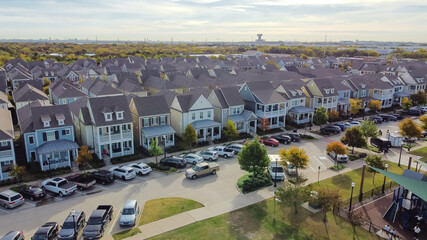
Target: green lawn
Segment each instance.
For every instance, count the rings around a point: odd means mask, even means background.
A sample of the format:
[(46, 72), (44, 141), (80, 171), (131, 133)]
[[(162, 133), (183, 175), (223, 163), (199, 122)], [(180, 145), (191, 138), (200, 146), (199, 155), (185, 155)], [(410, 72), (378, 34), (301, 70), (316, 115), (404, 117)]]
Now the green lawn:
[[(362, 168), (355, 170), (338, 175), (321, 181), (317, 185), (317, 183), (313, 184), (315, 189), (318, 186), (334, 187), (341, 189), (342, 196), (343, 200), (350, 198), (351, 194), (351, 183), (355, 182), (354, 192), (353, 196), (358, 195), (360, 189), (362, 170)], [(377, 187), (381, 187), (384, 180), (384, 176), (378, 173), (375, 176), (375, 180), (373, 184), (372, 181), (374, 174), (366, 170), (363, 191), (365, 192)], [(384, 162), (389, 164), (388, 171), (398, 174), (402, 174), (406, 166), (397, 167), (397, 163), (386, 161)], [(387, 178), (386, 183), (388, 183), (391, 181)], [(386, 185), (386, 189), (388, 189), (389, 185)], [(368, 170), (368, 167), (365, 168)]]
[(423, 157), (419, 160), (425, 161), (423, 162), (427, 162), (427, 147), (424, 147), (422, 148), (408, 152), (411, 154), (417, 155)]
[(148, 200), (145, 204), (141, 217), (139, 224), (140, 225), (146, 224), (155, 221), (168, 217), (184, 212), (199, 208), (205, 206), (200, 203), (193, 200), (181, 198), (159, 198), (161, 199)]
[[(188, 225), (152, 238), (154, 240), (163, 239), (190, 240), (202, 239), (206, 240), (227, 239), (261, 239), (265, 240), (272, 239), (351, 239), (353, 236), (353, 228), (350, 223), (332, 214), (328, 214), (327, 223), (323, 222), (323, 218), (324, 214), (321, 212), (314, 214), (299, 206), (298, 214), (294, 214), (293, 207), (284, 205), (277, 202), (275, 212), (273, 199), (272, 198), (253, 205), (228, 213)], [(364, 230), (357, 227), (355, 231), (355, 239), (377, 239), (375, 235), (371, 234)], [(274, 211), (276, 214), (276, 223), (273, 222)]]
[(116, 233), (112, 235), (114, 240), (119, 240), (127, 238), (137, 234), (141, 233), (140, 229), (138, 227), (134, 227), (134, 228), (117, 233)]

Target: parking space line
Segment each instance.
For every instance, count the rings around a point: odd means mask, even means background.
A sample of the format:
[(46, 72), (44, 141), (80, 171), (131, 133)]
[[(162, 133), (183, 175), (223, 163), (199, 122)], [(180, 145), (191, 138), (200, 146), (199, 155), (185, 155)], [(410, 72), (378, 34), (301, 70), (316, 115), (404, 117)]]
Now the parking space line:
[(118, 217), (119, 217), (119, 215), (121, 214), (117, 213), (115, 218), (114, 219), (114, 220), (110, 228), (110, 230), (108, 234), (109, 235), (111, 235), (112, 229), (113, 229)]
[(36, 204), (26, 201), (24, 203), (34, 207), (36, 206)]
[(103, 186), (97, 185), (93, 186), (99, 188), (100, 188), (104, 190), (108, 190), (109, 189)]
[[(308, 165), (315, 173), (317, 171), (310, 165), (310, 161)], [(308, 159), (312, 158), (314, 157), (311, 157)]]
[(116, 179), (116, 181), (115, 182), (126, 185), (130, 185), (127, 183)]
[(0, 212), (1, 211), (8, 214), (11, 213), (11, 212), (4, 209), (0, 208)]
[[(321, 159), (317, 157), (319, 156), (315, 156), (315, 158), (321, 165), (327, 169), (327, 167), (319, 160)], [(328, 157), (327, 157), (328, 159), (330, 158)]]
[(59, 196), (56, 197), (53, 198), (60, 201), (64, 200), (65, 199)]

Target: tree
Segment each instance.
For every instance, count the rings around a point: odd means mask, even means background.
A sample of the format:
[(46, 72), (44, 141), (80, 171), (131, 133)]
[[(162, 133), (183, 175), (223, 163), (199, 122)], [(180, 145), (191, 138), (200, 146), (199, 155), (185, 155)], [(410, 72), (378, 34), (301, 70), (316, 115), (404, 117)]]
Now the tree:
[(406, 118), (399, 123), (400, 134), (403, 136), (408, 138), (408, 139), (416, 137), (416, 138), (420, 138), (422, 133), (421, 130), (416, 122), (409, 118)]
[(16, 178), (18, 182), (18, 186), (20, 186), (20, 182), (21, 182), (23, 177), (26, 173), (26, 167), (24, 166), (19, 166), (15, 164), (13, 164), (12, 168), (8, 173), (10, 177), (12, 177)]
[(410, 95), (410, 99), (417, 105), (425, 105), (427, 101), (426, 96), (426, 94), (424, 90), (418, 90), (417, 93), (413, 94)]
[(427, 115), (423, 115), (420, 117), (421, 127), (422, 129), (426, 131), (427, 131)]
[(305, 150), (301, 148), (291, 146), (288, 150), (284, 149), (279, 152), (279, 156), (280, 156), (282, 161), (280, 162), (285, 168), (286, 161), (296, 167), (296, 173), (297, 181), (295, 182), (299, 182), (298, 179), (299, 176), (298, 169), (304, 169), (308, 167), (309, 158)]
[(46, 87), (50, 85), (51, 85), (51, 81), (46, 77), (44, 78), (43, 79), (43, 86)]
[(235, 126), (235, 123), (231, 120), (229, 119), (225, 125), (224, 128), (224, 133), (226, 137), (230, 140), (232, 140), (236, 139), (239, 135), (239, 134)]
[(409, 110), (412, 105), (413, 105), (412, 100), (410, 100), (406, 97), (405, 96), (402, 100), (401, 106), (402, 104), (402, 109), (407, 110)]
[(339, 119), (339, 113), (337, 111), (333, 110), (329, 111), (327, 113), (328, 118), (330, 122), (338, 121)]
[(369, 107), (370, 111), (375, 112), (381, 110), (381, 101), (377, 100), (370, 100), (368, 104), (368, 109)]
[(332, 152), (335, 154), (335, 159), (334, 159), (337, 164), (337, 156), (339, 155), (343, 155), (347, 153), (347, 149), (346, 148), (342, 143), (338, 142), (330, 142), (326, 147), (327, 152), (328, 154)]
[[(377, 155), (370, 155), (365, 158), (365, 160), (366, 164), (372, 167), (373, 167), (384, 170), (385, 168), (385, 166), (384, 161), (383, 161), (381, 156)], [(372, 172), (374, 173), (372, 181), (373, 184), (375, 178), (376, 172), (374, 169), (370, 168), (368, 168), (368, 172)]]
[(154, 137), (153, 140), (150, 144), (150, 146), (149, 153), (154, 156), (155, 156), (156, 164), (158, 164), (157, 157), (158, 156), (162, 154), (163, 152), (160, 146), (158, 146), (157, 141), (156, 137), (155, 139)]
[(303, 203), (307, 201), (310, 196), (311, 190), (312, 190), (311, 185), (305, 186), (301, 184), (293, 184), (287, 181), (286, 180), (283, 187), (279, 187), (276, 191), (276, 196), (282, 203), (286, 203), (293, 204), (294, 206), (295, 214), (297, 214), (297, 207)]
[(319, 203), (324, 211), (325, 215), (324, 216), (324, 222), (326, 222), (327, 218), (327, 212), (332, 211), (339, 208), (339, 207), (341, 203), (341, 194), (338, 188), (322, 187), (318, 189), (317, 188), (318, 195), (318, 199)]
[(262, 118), (260, 122), (260, 129), (263, 131), (269, 130), (270, 128), (270, 123), (268, 118)]
[(361, 124), (360, 128), (367, 142), (368, 137), (369, 138), (377, 137), (379, 133), (378, 132), (378, 128), (374, 121), (365, 120), (361, 122)]
[(44, 88), (43, 86), (43, 92), (47, 95), (49, 95), (49, 87), (45, 86)]
[(341, 142), (344, 144), (349, 145), (347, 146), (352, 147), (352, 153), (354, 153), (354, 147), (362, 147), (366, 146), (367, 142), (360, 127), (353, 127), (346, 129), (346, 130), (343, 137), (341, 138)]
[(76, 161), (78, 165), (82, 166), (84, 170), (84, 173), (86, 173), (86, 168), (90, 163), (93, 159), (93, 157), (91, 153), (89, 153), (88, 148), (88, 146), (81, 146), (80, 150), (78, 152), (78, 156)]
[(361, 99), (350, 99), (350, 111), (349, 109), (350, 114), (355, 114), (359, 113), (362, 108), (363, 110), (362, 103)]
[(313, 123), (318, 126), (320, 126), (326, 124), (328, 120), (328, 116), (324, 107), (317, 108), (313, 116)]
[(185, 129), (183, 136), (183, 140), (190, 148), (190, 152), (191, 152), (193, 145), (197, 141), (197, 137), (196, 132), (194, 128), (191, 124), (188, 124)]
[(254, 180), (260, 174), (264, 172), (270, 162), (269, 158), (267, 154), (267, 150), (266, 147), (262, 146), (259, 140), (259, 136), (256, 136), (253, 141), (250, 141), (243, 146), (242, 151), (238, 155), (238, 161), (242, 170), (252, 173)]

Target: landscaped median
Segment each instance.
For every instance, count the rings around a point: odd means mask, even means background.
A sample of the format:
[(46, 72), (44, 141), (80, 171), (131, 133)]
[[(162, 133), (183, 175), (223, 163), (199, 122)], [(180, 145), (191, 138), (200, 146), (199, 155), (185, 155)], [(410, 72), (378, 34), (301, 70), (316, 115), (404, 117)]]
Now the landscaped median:
[[(162, 219), (185, 212), (199, 208), (204, 207), (204, 205), (196, 201), (188, 199), (182, 198), (177, 198), (163, 198), (150, 200), (145, 203), (141, 216), (139, 223), (139, 226)], [(130, 237), (139, 233), (141, 233), (139, 227), (135, 227), (118, 233), (113, 234), (114, 240), (119, 240)]]
[(237, 184), (238, 187), (241, 192), (246, 193), (254, 191), (264, 187), (270, 186), (273, 184), (270, 177), (267, 173), (264, 173), (258, 176), (254, 179), (252, 173), (248, 173), (239, 178)]

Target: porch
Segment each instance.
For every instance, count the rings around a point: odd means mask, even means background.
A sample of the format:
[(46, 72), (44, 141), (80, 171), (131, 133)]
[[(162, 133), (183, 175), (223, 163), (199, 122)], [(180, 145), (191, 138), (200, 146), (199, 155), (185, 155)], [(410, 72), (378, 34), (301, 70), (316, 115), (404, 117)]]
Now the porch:
[(241, 114), (233, 115), (229, 115), (229, 119), (233, 121), (235, 124), (236, 130), (240, 133), (247, 132), (245, 133), (254, 134), (256, 133), (257, 122), (258, 118), (257, 117), (253, 112), (246, 110), (244, 110)]
[(216, 122), (212, 120), (199, 120), (192, 123), (191, 123), (195, 130), (196, 130), (197, 140), (199, 142), (205, 141), (209, 141), (221, 138), (221, 124)]
[(149, 149), (150, 145), (154, 138), (156, 139), (158, 145), (160, 143), (165, 143), (165, 147), (174, 146), (175, 142), (175, 130), (169, 125), (159, 125), (161, 126), (148, 127), (142, 128), (140, 134), (140, 143), (144, 148)]
[(79, 147), (75, 142), (59, 139), (61, 140), (50, 141), (43, 144), (38, 147), (36, 151), (41, 168), (42, 171), (64, 167), (71, 167), (71, 163), (77, 156), (77, 151)]
[(132, 125), (130, 124), (123, 124), (121, 125), (109, 126), (105, 127), (101, 127), (98, 129), (99, 139), (100, 142), (105, 142), (117, 140), (124, 139), (132, 138)]
[(348, 111), (350, 107), (350, 103), (349, 98), (339, 98), (338, 100), (337, 107), (337, 111), (342, 114), (345, 113), (345, 115)]
[(301, 106), (297, 106), (290, 109), (288, 113), (293, 122), (297, 124), (297, 125), (309, 123), (312, 121), (312, 118), (314, 114), (314, 110), (313, 109)]
[(129, 140), (127, 141), (121, 141), (105, 144), (101, 144), (97, 150), (96, 153), (100, 159), (102, 159), (106, 156), (113, 158), (125, 156), (134, 154), (133, 140)]
[(410, 96), (410, 94), (409, 93), (401, 92), (396, 92), (395, 94), (394, 92), (394, 96), (393, 103), (394, 105), (398, 105), (400, 106), (402, 102), (403, 98), (407, 97), (408, 99)]
[(12, 170), (13, 166), (13, 161), (11, 160), (5, 160), (7, 161), (2, 160), (0, 163), (1, 167), (0, 177), (0, 181), (3, 180), (5, 180), (11, 178), (9, 175), (9, 172)]

